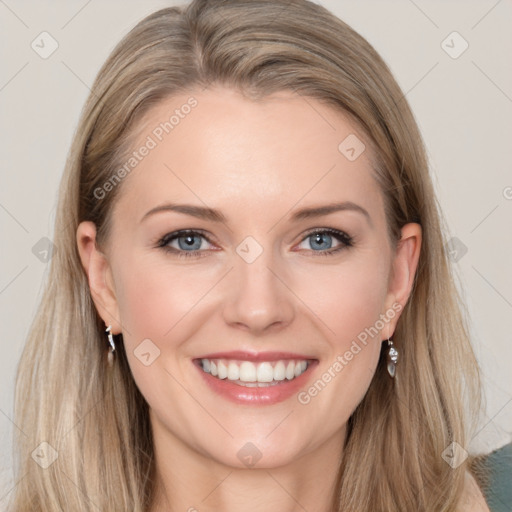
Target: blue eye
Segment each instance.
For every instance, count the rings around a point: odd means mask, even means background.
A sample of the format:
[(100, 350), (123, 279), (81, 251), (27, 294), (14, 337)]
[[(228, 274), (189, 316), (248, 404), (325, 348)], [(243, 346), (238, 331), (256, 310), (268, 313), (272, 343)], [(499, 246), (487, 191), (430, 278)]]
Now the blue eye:
[[(201, 232), (192, 230), (183, 230), (172, 233), (166, 235), (158, 242), (158, 246), (167, 252), (173, 253), (180, 257), (198, 256), (198, 253), (204, 252), (201, 249), (203, 240), (210, 241)], [(178, 247), (170, 245), (176, 240)]]
[(330, 249), (332, 246), (333, 239), (332, 235), (325, 233), (314, 233), (313, 235), (309, 235), (308, 238), (313, 249)]
[(180, 249), (185, 250), (191, 249), (192, 250), (199, 250), (202, 244), (202, 240), (198, 236), (191, 234), (187, 235), (184, 235), (176, 238)]
[[(353, 239), (345, 233), (334, 229), (318, 229), (308, 234), (301, 243), (308, 241), (311, 250), (316, 253), (315, 255), (330, 255), (353, 245)], [(333, 248), (333, 239), (338, 241), (339, 245)]]

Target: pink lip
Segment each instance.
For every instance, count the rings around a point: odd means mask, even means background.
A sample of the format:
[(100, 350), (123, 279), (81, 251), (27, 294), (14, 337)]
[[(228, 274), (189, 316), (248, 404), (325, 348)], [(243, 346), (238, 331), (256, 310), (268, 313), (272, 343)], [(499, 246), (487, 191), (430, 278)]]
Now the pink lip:
[(306, 355), (287, 352), (263, 352), (233, 351), (228, 352), (220, 352), (204, 355), (196, 359), (223, 359), (244, 360), (256, 362), (265, 361), (288, 360), (288, 359), (303, 360), (308, 360), (315, 359), (310, 356)]
[[(298, 393), (304, 387), (312, 375), (312, 371), (318, 363), (318, 360), (309, 359), (309, 365), (305, 372), (298, 377), (291, 380), (284, 379), (280, 384), (266, 387), (247, 387), (235, 384), (227, 379), (219, 379), (213, 376), (209, 373), (204, 372), (199, 361), (195, 360), (194, 366), (198, 369), (206, 383), (214, 392), (231, 401), (237, 404), (254, 405), (271, 405), (285, 400)], [(268, 359), (269, 353), (264, 357), (256, 356), (260, 359), (247, 359), (247, 353), (235, 352), (224, 353), (206, 356), (203, 358), (210, 359), (228, 359), (263, 360), (268, 361), (273, 359)], [(281, 352), (280, 357), (275, 357), (275, 359), (307, 359), (303, 356), (283, 357)], [(271, 353), (275, 356), (278, 353)]]

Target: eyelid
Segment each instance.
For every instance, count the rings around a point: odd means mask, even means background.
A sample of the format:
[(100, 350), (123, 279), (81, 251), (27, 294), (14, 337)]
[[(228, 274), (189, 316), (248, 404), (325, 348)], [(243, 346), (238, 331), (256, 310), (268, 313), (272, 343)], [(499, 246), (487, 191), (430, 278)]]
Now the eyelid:
[(155, 247), (162, 250), (167, 253), (180, 258), (183, 257), (195, 257), (195, 258), (208, 256), (208, 252), (216, 249), (199, 250), (187, 251), (178, 249), (170, 246), (169, 244), (173, 241), (181, 237), (188, 235), (197, 235), (205, 239), (210, 245), (216, 245), (210, 240), (210, 236), (204, 230), (200, 229), (187, 228), (167, 233), (162, 237), (157, 239)]
[(325, 227), (321, 228), (314, 228), (310, 230), (302, 237), (300, 241), (297, 245), (301, 244), (311, 236), (317, 233), (326, 233), (339, 241), (340, 245), (337, 247), (326, 250), (320, 251), (316, 251), (309, 249), (308, 251), (316, 256), (325, 255), (330, 255), (351, 247), (354, 245), (354, 237), (350, 235), (344, 231), (338, 229), (332, 228)]
[(307, 234), (302, 237), (301, 242), (310, 236), (319, 233), (327, 233), (336, 237), (341, 238), (348, 242), (353, 240), (353, 237), (344, 231), (334, 228), (325, 227), (321, 228), (313, 228), (305, 233)]
[(201, 229), (187, 228), (167, 233), (162, 237), (158, 238), (157, 242), (164, 244), (186, 235), (199, 235), (204, 238), (210, 243), (213, 243), (210, 238), (210, 235), (205, 231)]

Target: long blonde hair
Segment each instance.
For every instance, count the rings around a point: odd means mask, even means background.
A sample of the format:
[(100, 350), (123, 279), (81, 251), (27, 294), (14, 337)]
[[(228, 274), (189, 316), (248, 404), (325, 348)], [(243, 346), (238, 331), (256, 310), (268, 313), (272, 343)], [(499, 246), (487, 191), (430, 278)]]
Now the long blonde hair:
[[(412, 511), (454, 511), (459, 502), (468, 460), (453, 469), (441, 454), (453, 441), (466, 448), (468, 421), (476, 416), (480, 401), (478, 371), (444, 245), (442, 218), (434, 195), (423, 142), (406, 99), (383, 60), (365, 39), (321, 6), (305, 0), (195, 0), (188, 6), (165, 8), (146, 17), (119, 43), (99, 72), (81, 116), (61, 182), (54, 238), (57, 249), (52, 259), (45, 291), (30, 331), (17, 373), (14, 422), (24, 431), (15, 438), (17, 460), (12, 505), (13, 511), (148, 511), (154, 494), (155, 468), (148, 408), (131, 375), (121, 338), (117, 344), (119, 356), (113, 368), (107, 367), (104, 326), (94, 306), (76, 246), (76, 232), (79, 222), (90, 219), (97, 225), (99, 245), (108, 238), (109, 218), (122, 183), (100, 200), (94, 192), (114, 175), (130, 150), (139, 119), (152, 107), (173, 94), (212, 84), (225, 84), (257, 99), (284, 89), (324, 102), (347, 115), (366, 134), (373, 147), (375, 175), (384, 196), (390, 237), (396, 244), (401, 226), (411, 221), (422, 224), (423, 242), (413, 291), (398, 323), (393, 341), (402, 356), (395, 381), (388, 377), (382, 360), (368, 391), (351, 418), (332, 510), (345, 512)], [(36, 464), (30, 454), (44, 441), (42, 448), (58, 458), (47, 469)]]

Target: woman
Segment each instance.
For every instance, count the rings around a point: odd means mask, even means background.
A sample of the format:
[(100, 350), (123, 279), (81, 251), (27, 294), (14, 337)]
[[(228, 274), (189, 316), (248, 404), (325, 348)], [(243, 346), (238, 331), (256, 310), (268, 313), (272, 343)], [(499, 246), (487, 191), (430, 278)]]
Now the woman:
[(283, 511), (448, 511), (489, 510), (472, 476), (466, 448), (479, 406), (478, 373), (443, 246), (440, 217), (418, 128), (404, 97), (384, 62), (364, 39), (322, 7), (306, 1), (234, 0), (220, 2), (201, 0), (184, 7), (164, 9), (145, 18), (119, 44), (100, 71), (82, 115), (61, 185), (50, 279), (19, 367), (16, 400), (17, 421), (28, 435), (18, 438), (20, 479), (12, 510), (204, 511), (267, 510), (272, 505)]

